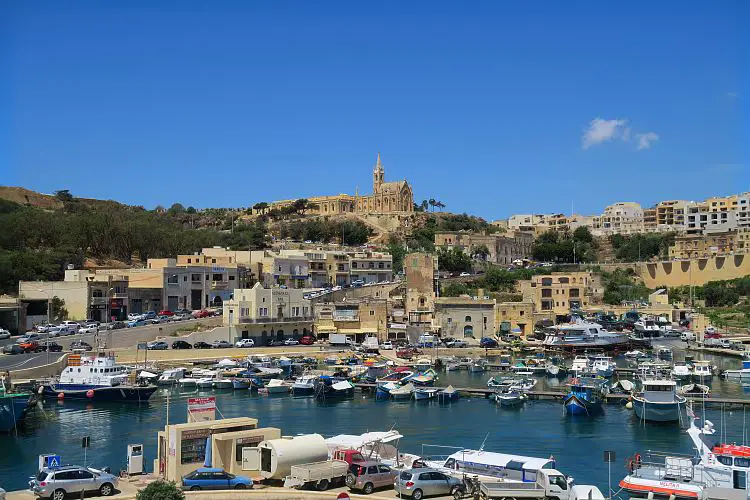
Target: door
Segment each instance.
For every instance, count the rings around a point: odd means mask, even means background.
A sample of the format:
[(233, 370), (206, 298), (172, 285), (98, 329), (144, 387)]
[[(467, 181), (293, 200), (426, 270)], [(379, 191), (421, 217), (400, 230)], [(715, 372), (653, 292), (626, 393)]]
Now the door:
[(378, 476), (378, 482), (377, 487), (382, 487), (390, 485), (393, 483), (393, 477), (391, 473), (391, 469), (387, 466), (383, 465), (379, 465), (378, 468), (379, 473)]
[(91, 472), (83, 470), (78, 470), (77, 473), (78, 480), (80, 487), (79, 491), (92, 491), (98, 488), (94, 484), (95, 480), (94, 476)]
[(267, 448), (261, 448), (261, 453), (260, 462), (261, 466), (260, 470), (270, 473), (271, 471), (271, 449)]
[(438, 472), (431, 473), (432, 477), (432, 485), (433, 489), (432, 494), (445, 494), (449, 493), (449, 483), (448, 478), (445, 474)]
[(201, 297), (202, 295), (202, 290), (198, 289), (198, 290), (193, 289), (192, 291), (191, 289), (191, 302), (190, 307), (193, 309), (202, 309)]
[(256, 447), (244, 447), (242, 450), (242, 471), (257, 471), (261, 470), (260, 464), (261, 462), (261, 458), (260, 449)]
[(738, 489), (747, 489), (747, 471), (735, 470), (733, 472), (733, 488)]
[(179, 296), (168, 296), (167, 306), (167, 310), (174, 311), (178, 309)]

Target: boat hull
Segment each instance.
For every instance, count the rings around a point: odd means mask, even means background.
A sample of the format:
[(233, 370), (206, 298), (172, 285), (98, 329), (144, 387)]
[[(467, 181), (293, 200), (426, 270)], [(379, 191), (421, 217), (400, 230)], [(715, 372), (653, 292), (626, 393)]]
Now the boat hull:
[(249, 380), (235, 379), (233, 380), (232, 381), (232, 387), (236, 390), (249, 389), (251, 384)]
[(146, 402), (158, 388), (157, 386), (120, 386), (106, 387), (66, 386), (63, 387), (51, 385), (43, 385), (42, 396), (47, 398), (94, 401), (121, 402)]
[(647, 402), (639, 397), (633, 397), (632, 402), (635, 415), (641, 420), (655, 422), (675, 422), (680, 421), (682, 408), (685, 403), (681, 402), (659, 403)]
[(437, 393), (437, 391), (415, 391), (414, 394), (414, 399), (418, 401), (422, 401), (432, 399), (436, 397)]
[(29, 407), (30, 394), (18, 394), (16, 395), (8, 395), (0, 399), (0, 432), (8, 432), (16, 428), (17, 424), (23, 419)]
[(456, 391), (456, 392), (449, 393), (439, 392), (437, 396), (438, 401), (441, 403), (449, 403), (455, 401), (456, 401), (460, 398), (460, 394)]
[(740, 380), (750, 380), (750, 370), (744, 369), (739, 370), (727, 370), (723, 373), (726, 378)]
[(694, 484), (690, 484), (674, 481), (664, 481), (631, 476), (629, 475), (619, 482), (619, 486), (624, 490), (639, 497), (643, 497), (647, 496), (652, 492), (654, 496), (667, 498), (673, 496), (679, 499), (695, 499), (700, 498), (702, 491), (701, 486)]
[(601, 412), (602, 408), (601, 402), (594, 402), (588, 401), (574, 394), (568, 394), (564, 400), (564, 405), (567, 415), (592, 415)]
[(302, 384), (293, 384), (291, 390), (293, 396), (308, 396), (314, 394), (315, 390), (314, 385)]

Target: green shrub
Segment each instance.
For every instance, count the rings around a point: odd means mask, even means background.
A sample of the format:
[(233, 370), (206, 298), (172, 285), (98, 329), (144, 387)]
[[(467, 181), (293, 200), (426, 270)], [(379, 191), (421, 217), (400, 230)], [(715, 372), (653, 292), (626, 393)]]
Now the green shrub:
[(178, 488), (174, 482), (168, 482), (159, 480), (151, 483), (143, 489), (137, 492), (136, 496), (136, 500), (184, 500), (186, 495)]

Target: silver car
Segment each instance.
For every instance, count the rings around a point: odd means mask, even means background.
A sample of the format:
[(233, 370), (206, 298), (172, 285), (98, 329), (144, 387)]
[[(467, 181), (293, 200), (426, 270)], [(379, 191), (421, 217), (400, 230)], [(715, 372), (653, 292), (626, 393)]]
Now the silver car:
[(36, 496), (48, 498), (52, 500), (63, 500), (67, 494), (84, 492), (97, 491), (103, 496), (109, 496), (114, 493), (118, 482), (118, 477), (104, 471), (81, 466), (65, 466), (53, 468), (43, 468), (29, 483), (29, 488)]
[(415, 500), (420, 500), (426, 496), (437, 495), (449, 495), (454, 496), (456, 492), (461, 488), (462, 481), (435, 469), (425, 468), (417, 468), (401, 472), (395, 482), (394, 487), (396, 491), (399, 495), (408, 496)]

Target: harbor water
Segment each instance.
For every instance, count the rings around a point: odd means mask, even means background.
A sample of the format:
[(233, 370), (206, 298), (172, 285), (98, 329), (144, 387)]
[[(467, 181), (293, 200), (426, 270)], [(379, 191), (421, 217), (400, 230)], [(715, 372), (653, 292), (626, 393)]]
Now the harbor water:
[[(16, 432), (0, 436), (0, 487), (10, 490), (25, 489), (29, 475), (36, 473), (37, 455), (44, 453), (61, 454), (63, 463), (81, 464), (85, 460), (80, 438), (90, 436), (91, 447), (87, 450), (86, 464), (97, 467), (110, 466), (115, 473), (125, 465), (126, 444), (141, 443), (145, 444), (146, 466), (150, 471), (156, 454), (156, 433), (166, 425), (168, 399), (170, 423), (186, 421), (186, 398), (198, 394), (215, 394), (217, 398), (217, 418), (247, 416), (259, 419), (259, 425), (278, 427), (286, 435), (316, 432), (328, 436), (341, 433), (356, 434), (368, 431), (398, 429), (405, 437), (401, 442), (402, 451), (427, 455), (449, 454), (450, 450), (423, 447), (424, 444), (474, 448), (484, 445), (485, 450), (545, 457), (554, 456), (560, 469), (574, 476), (578, 482), (595, 484), (605, 491), (608, 483), (608, 468), (602, 457), (605, 450), (614, 450), (618, 459), (612, 465), (611, 481), (614, 487), (625, 474), (624, 464), (627, 457), (647, 449), (678, 453), (692, 453), (689, 437), (680, 426), (640, 422), (631, 410), (620, 404), (606, 405), (604, 414), (591, 418), (573, 418), (564, 415), (560, 401), (528, 401), (518, 408), (505, 409), (484, 398), (465, 398), (445, 406), (434, 401), (381, 402), (358, 391), (352, 400), (323, 404), (312, 398), (295, 398), (288, 396), (258, 396), (246, 391), (203, 391), (172, 389), (159, 389), (147, 404), (96, 403), (47, 400), (29, 416)], [(696, 413), (711, 419), (724, 441), (742, 443), (747, 438), (744, 409), (703, 408), (696, 404)], [(438, 386), (483, 387), (491, 373), (441, 372)], [(732, 398), (747, 397), (740, 384), (713, 377), (713, 396)], [(536, 390), (565, 389), (562, 381), (542, 379)]]

